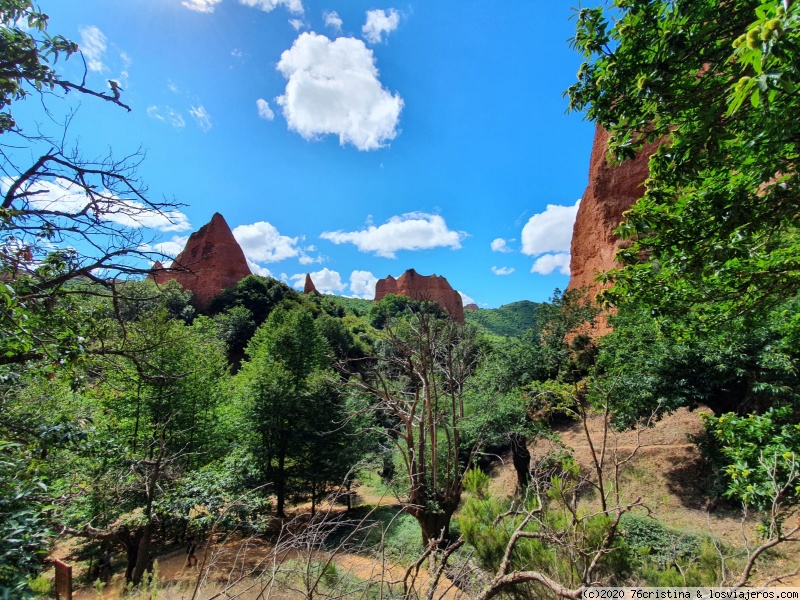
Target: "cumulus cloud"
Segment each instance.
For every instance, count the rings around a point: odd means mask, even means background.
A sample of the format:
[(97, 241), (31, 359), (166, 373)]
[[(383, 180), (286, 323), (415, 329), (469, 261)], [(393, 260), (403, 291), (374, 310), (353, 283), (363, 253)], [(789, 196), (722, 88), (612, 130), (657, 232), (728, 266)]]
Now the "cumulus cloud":
[(495, 238), (491, 243), (491, 247), (492, 251), (497, 252), (508, 253), (514, 251), (508, 247), (506, 240), (502, 238)]
[(350, 290), (353, 295), (365, 299), (373, 299), (375, 296), (375, 289), (378, 278), (368, 271), (358, 270), (354, 270), (350, 276)]
[(329, 134), (338, 135), (340, 145), (351, 144), (360, 150), (372, 150), (380, 148), (396, 137), (399, 117), (404, 102), (398, 94), (392, 94), (381, 85), (372, 51), (360, 40), (342, 37), (332, 41), (325, 36), (305, 31), (295, 41), (291, 48), (283, 52), (277, 68), (288, 81), (284, 94), (276, 98), (290, 129), (297, 132), (306, 139), (313, 140)]
[(257, 264), (249, 259), (246, 259), (251, 272), (255, 275), (258, 275), (264, 277), (271, 277), (272, 275), (271, 271), (265, 267)]
[[(112, 222), (130, 228), (151, 228), (166, 232), (191, 230), (188, 217), (179, 210), (157, 211), (136, 200), (120, 199), (107, 190), (97, 190), (94, 200), (90, 198), (82, 187), (66, 179), (57, 178), (52, 180), (36, 181), (19, 191), (28, 193), (28, 201), (35, 210), (54, 211), (72, 214), (80, 213), (89, 207), (89, 212), (102, 220)], [(3, 178), (0, 182), (0, 188), (4, 195), (13, 182), (10, 178)]]
[(459, 295), (461, 296), (463, 305), (474, 304), (475, 300), (466, 294), (460, 291), (458, 291)]
[(388, 12), (384, 10), (369, 10), (366, 14), (366, 22), (362, 29), (362, 33), (367, 41), (373, 44), (380, 43), (383, 39), (383, 35), (388, 34), (396, 30), (399, 24), (400, 17), (398, 11), (391, 7)]
[(511, 274), (516, 270), (512, 267), (500, 267), (492, 266), (491, 270), (495, 275), (502, 276)]
[(202, 104), (197, 107), (191, 106), (188, 112), (193, 118), (202, 131), (207, 132), (212, 128), (212, 125), (210, 116)]
[(103, 72), (108, 70), (103, 61), (107, 46), (106, 37), (98, 27), (94, 26), (87, 26), (79, 29), (81, 40), (79, 47), (86, 60), (86, 63), (89, 70), (97, 72)]
[(326, 26), (331, 28), (336, 32), (342, 31), (343, 21), (336, 11), (325, 11), (323, 14), (324, 21)]
[(301, 29), (306, 25), (304, 21), (301, 19), (291, 19), (287, 22), (296, 30), (294, 31), (298, 31)]
[(251, 7), (254, 7), (266, 12), (270, 12), (279, 6), (283, 6), (293, 14), (302, 14), (304, 10), (301, 0), (239, 0), (241, 4)]
[(147, 115), (152, 118), (167, 123), (176, 129), (182, 129), (185, 125), (185, 121), (181, 113), (175, 110), (169, 106), (165, 106), (163, 109), (154, 105), (147, 108)]
[(544, 275), (548, 275), (556, 270), (563, 275), (570, 275), (570, 253), (558, 253), (556, 254), (545, 254), (536, 259), (531, 269), (531, 273), (536, 273)]
[[(346, 286), (342, 281), (341, 275), (337, 272), (324, 267), (322, 270), (309, 273), (317, 290), (321, 293), (328, 294), (332, 294), (343, 291)], [(291, 275), (290, 279), (293, 283), (294, 287), (299, 288), (303, 287), (306, 275), (305, 273)]]
[(558, 253), (570, 251), (573, 227), (580, 202), (580, 199), (573, 206), (547, 205), (545, 211), (532, 216), (524, 226), (522, 232), (522, 253), (531, 256), (552, 252)]
[(271, 121), (274, 119), (274, 113), (266, 100), (259, 98), (256, 102), (259, 117)]
[(384, 224), (377, 227), (373, 225), (359, 231), (347, 232), (339, 231), (322, 233), (320, 237), (336, 244), (352, 243), (362, 252), (373, 252), (378, 256), (395, 259), (397, 250), (422, 250), (440, 247), (460, 248), (462, 239), (467, 236), (466, 232), (462, 232), (450, 230), (442, 216), (416, 212), (392, 217)]
[(261, 221), (247, 225), (240, 225), (233, 229), (233, 234), (248, 259), (256, 263), (268, 263), (277, 262), (300, 255), (301, 251), (297, 245), (300, 238), (281, 235), (277, 229), (269, 222)]
[(188, 236), (173, 236), (170, 240), (153, 244), (149, 247), (154, 251), (173, 258), (177, 256), (184, 248), (188, 240)]

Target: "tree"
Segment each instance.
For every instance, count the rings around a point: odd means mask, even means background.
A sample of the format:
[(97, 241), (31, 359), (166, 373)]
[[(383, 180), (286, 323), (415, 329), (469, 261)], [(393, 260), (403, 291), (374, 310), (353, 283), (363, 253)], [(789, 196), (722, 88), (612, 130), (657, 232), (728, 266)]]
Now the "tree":
[[(47, 502), (42, 455), (32, 449), (51, 448), (57, 432), (72, 431), (68, 438), (75, 439), (87, 433), (87, 422), (67, 416), (64, 423), (55, 422), (52, 415), (22, 410), (17, 404), (25, 391), (27, 375), (54, 377), (81, 361), (88, 353), (123, 354), (119, 346), (95, 345), (88, 351), (87, 335), (96, 306), (78, 301), (99, 295), (119, 299), (119, 279), (145, 271), (151, 254), (144, 250), (143, 224), (168, 224), (182, 218), (174, 203), (149, 201), (135, 171), (143, 155), (140, 151), (117, 159), (114, 155), (88, 160), (70, 140), (68, 127), (73, 113), (62, 114), (48, 106), (49, 98), (77, 94), (126, 108), (117, 91), (100, 92), (65, 78), (56, 70), (56, 60), (72, 58), (78, 51), (77, 45), (64, 37), (47, 33), (47, 16), (29, 0), (0, 0), (0, 221), (0, 366), (4, 388), (2, 412), (3, 460), (14, 467), (0, 472), (4, 498), (28, 498), (30, 510), (46, 513)], [(0, 515), (4, 532), (14, 529), (14, 535), (4, 539), (0, 569), (3, 573), (15, 551), (28, 556), (26, 567), (33, 568), (50, 534), (39, 519), (29, 519), (11, 510)], [(32, 99), (42, 101), (43, 112), (26, 123), (17, 120), (11, 112), (16, 104)], [(13, 595), (25, 595), (27, 591), (16, 588)]]
[(472, 450), (462, 457), (462, 430), (465, 419), (464, 396), (468, 379), (474, 372), (478, 359), (474, 329), (462, 326), (442, 315), (436, 303), (413, 303), (404, 318), (389, 318), (384, 324), (384, 338), (376, 342), (377, 356), (370, 358), (375, 364), (365, 372), (356, 373), (346, 361), (339, 364), (352, 385), (371, 396), (371, 404), (365, 407), (389, 425), (387, 436), (401, 458), (404, 478), (400, 483), (406, 494), (405, 510), (417, 520), (420, 526), (424, 546), (435, 541), (447, 545), (451, 518), (460, 502), (466, 474), (472, 465)]
[(10, 112), (13, 104), (38, 95), (45, 105), (50, 95), (62, 96), (72, 91), (127, 108), (116, 93), (96, 92), (85, 85), (62, 78), (54, 66), (59, 58), (68, 59), (79, 51), (76, 44), (59, 35), (51, 36), (46, 31), (48, 17), (27, 0), (3, 0), (0, 4), (0, 49), (3, 59), (0, 69), (0, 166), (0, 273), (5, 285), (0, 286), (0, 365), (46, 358), (57, 361), (80, 345), (72, 331), (69, 315), (48, 318), (57, 297), (70, 293), (69, 284), (79, 279), (96, 282), (107, 295), (114, 296), (119, 279), (144, 272), (154, 253), (147, 253), (141, 226), (151, 224), (171, 225), (183, 217), (172, 202), (150, 202), (135, 172), (143, 154), (139, 151), (119, 159), (110, 154), (100, 159), (85, 159), (77, 146), (70, 146), (68, 127), (72, 115), (68, 114), (60, 122), (55, 116), (58, 112), (45, 109), (44, 123), (20, 124)]
[(800, 288), (800, 242), (797, 211), (800, 182), (797, 166), (800, 153), (800, 130), (796, 119), (788, 118), (800, 109), (800, 3), (786, 1), (734, 0), (725, 4), (725, 19), (719, 19), (719, 3), (706, 0), (617, 0), (611, 5), (579, 9), (574, 45), (586, 60), (579, 70), (577, 82), (568, 90), (571, 110), (585, 110), (588, 118), (610, 131), (609, 150), (619, 160), (629, 159), (647, 141), (662, 140), (661, 146), (650, 160), (650, 175), (643, 198), (632, 207), (618, 232), (632, 244), (619, 254), (625, 267), (607, 274), (614, 287), (604, 297), (615, 304), (638, 299), (661, 312), (694, 313), (700, 321), (719, 321), (734, 313), (757, 318), (763, 311), (796, 294)]
[(310, 497), (315, 504), (331, 484), (342, 483), (356, 459), (349, 450), (345, 428), (344, 399), (332, 381), (330, 349), (309, 312), (301, 307), (282, 306), (275, 309), (256, 333), (246, 349), (248, 359), (243, 365), (236, 382), (244, 413), (244, 426), (251, 432), (248, 443), (257, 459), (261, 473), (260, 484), (270, 484), (270, 491), (276, 495), (276, 514), (284, 519), (287, 499)]

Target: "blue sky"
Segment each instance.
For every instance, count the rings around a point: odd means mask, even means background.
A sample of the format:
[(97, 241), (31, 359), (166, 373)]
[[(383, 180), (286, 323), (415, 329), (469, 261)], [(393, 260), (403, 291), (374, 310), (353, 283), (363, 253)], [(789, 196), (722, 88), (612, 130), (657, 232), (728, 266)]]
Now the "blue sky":
[[(562, 92), (573, 82), (580, 60), (566, 42), (573, 32), (570, 3), (471, 0), (399, 3), (352, 0), (81, 0), (63, 2), (42, 1), (42, 9), (50, 15), (49, 33), (60, 33), (80, 43), (88, 68), (87, 85), (104, 90), (110, 78), (118, 81), (132, 113), (85, 97), (69, 130), (89, 155), (113, 148), (118, 155), (144, 148), (148, 155), (139, 172), (153, 198), (168, 197), (184, 204), (177, 224), (152, 228), (153, 243), (169, 254), (179, 251), (187, 234), (205, 224), (216, 210), (223, 213), (256, 271), (295, 283), (310, 271), (318, 288), (342, 295), (371, 296), (375, 278), (401, 274), (409, 268), (445, 276), (454, 287), (481, 306), (495, 307), (517, 300), (547, 300), (554, 288), (567, 286), (569, 240), (577, 202), (586, 186), (593, 127), (577, 114), (566, 115)], [(74, 56), (60, 68), (80, 79), (84, 64)]]

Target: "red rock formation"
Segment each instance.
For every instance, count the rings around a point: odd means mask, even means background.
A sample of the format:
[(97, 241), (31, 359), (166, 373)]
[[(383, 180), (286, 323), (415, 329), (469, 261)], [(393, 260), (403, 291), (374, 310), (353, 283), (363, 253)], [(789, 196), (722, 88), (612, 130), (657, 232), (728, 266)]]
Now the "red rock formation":
[(306, 274), (303, 294), (308, 294), (312, 293), (319, 294), (319, 293), (314, 284), (311, 278), (310, 274)]
[(374, 302), (378, 302), (388, 294), (400, 295), (416, 300), (436, 302), (446, 310), (454, 320), (460, 323), (464, 323), (464, 311), (463, 304), (460, 294), (452, 288), (444, 277), (435, 275), (427, 276), (419, 275), (414, 269), (410, 269), (396, 279), (391, 275), (384, 279), (378, 280), (376, 285)]
[(160, 263), (155, 263), (150, 275), (156, 283), (161, 284), (173, 279), (178, 281), (184, 288), (193, 292), (193, 303), (201, 310), (207, 309), (210, 301), (224, 289), (235, 285), (243, 278), (251, 274), (242, 250), (222, 215), (215, 212), (210, 222), (191, 235), (184, 249), (173, 261), (170, 271), (165, 271)]
[(471, 303), (469, 304), (468, 304), (463, 307), (465, 311), (469, 310), (474, 311), (480, 310), (476, 303)]
[[(648, 144), (637, 154), (636, 158), (613, 167), (606, 160), (608, 135), (606, 131), (598, 127), (595, 134), (589, 169), (589, 182), (581, 201), (574, 226), (571, 247), (571, 273), (569, 289), (588, 288), (589, 296), (593, 298), (604, 287), (595, 281), (598, 274), (618, 266), (615, 258), (622, 241), (612, 233), (623, 219), (623, 213), (644, 194), (643, 184), (649, 174), (648, 164), (649, 158), (659, 146), (658, 142)], [(604, 334), (609, 328), (602, 322), (597, 332)]]

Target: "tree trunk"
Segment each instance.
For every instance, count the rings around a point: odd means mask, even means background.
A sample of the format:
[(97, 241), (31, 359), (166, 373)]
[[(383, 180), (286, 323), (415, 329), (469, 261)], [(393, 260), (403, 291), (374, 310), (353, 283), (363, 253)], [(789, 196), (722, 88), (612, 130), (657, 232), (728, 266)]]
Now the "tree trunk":
[(531, 456), (527, 446), (527, 437), (520, 434), (511, 434), (512, 461), (517, 475), (517, 493), (523, 493), (527, 487), (530, 480), (530, 468)]
[(427, 547), (431, 540), (442, 540), (439, 545), (444, 548), (448, 545), (450, 530), (450, 523), (452, 515), (452, 511), (440, 512), (428, 512), (424, 511), (414, 515), (420, 525), (422, 536), (422, 541), (423, 547)]
[[(149, 560), (150, 548), (152, 533), (154, 526), (153, 522), (149, 521), (139, 533), (136, 555), (136, 560), (132, 570), (132, 581), (136, 586), (140, 583), (146, 570), (150, 567)], [(131, 565), (127, 566), (130, 570)]]
[(276, 516), (281, 519), (285, 518), (285, 514), (284, 510), (285, 506), (285, 457), (282, 452), (278, 460), (278, 467), (275, 479), (276, 507)]

